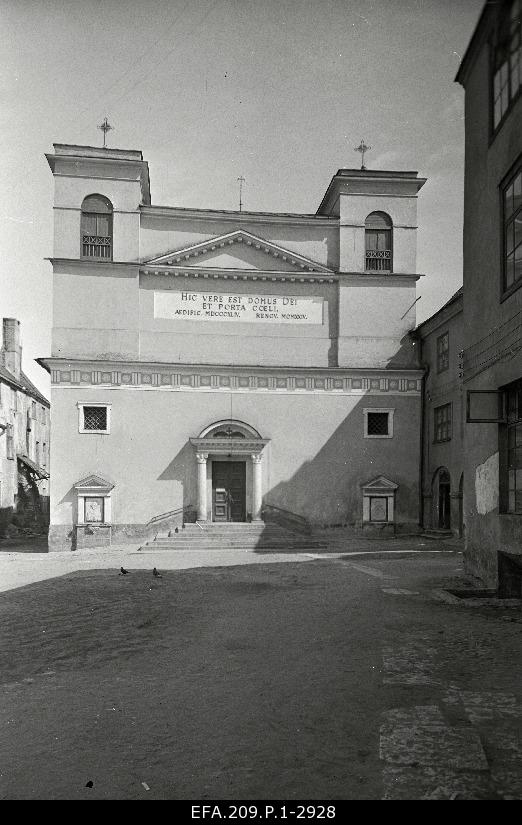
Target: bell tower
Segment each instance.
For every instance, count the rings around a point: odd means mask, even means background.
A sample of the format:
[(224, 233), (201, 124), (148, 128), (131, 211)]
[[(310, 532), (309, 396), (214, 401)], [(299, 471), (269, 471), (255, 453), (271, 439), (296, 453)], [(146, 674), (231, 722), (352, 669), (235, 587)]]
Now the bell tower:
[(413, 366), (414, 354), (410, 357), (402, 339), (415, 325), (415, 304), (416, 282), (419, 278), (416, 267), (417, 197), (426, 180), (413, 171), (384, 171), (342, 168), (334, 175), (316, 214), (339, 218), (339, 317), (338, 366), (353, 367), (357, 365), (376, 368)]

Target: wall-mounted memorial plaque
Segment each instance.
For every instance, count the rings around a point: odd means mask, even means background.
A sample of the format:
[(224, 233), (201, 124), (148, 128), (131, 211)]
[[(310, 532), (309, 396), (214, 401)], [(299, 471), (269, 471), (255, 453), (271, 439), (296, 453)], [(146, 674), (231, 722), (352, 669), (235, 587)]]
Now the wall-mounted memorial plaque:
[(323, 324), (323, 298), (277, 295), (252, 295), (203, 293), (192, 291), (155, 291), (154, 296), (154, 317), (177, 320), (256, 323), (303, 324)]

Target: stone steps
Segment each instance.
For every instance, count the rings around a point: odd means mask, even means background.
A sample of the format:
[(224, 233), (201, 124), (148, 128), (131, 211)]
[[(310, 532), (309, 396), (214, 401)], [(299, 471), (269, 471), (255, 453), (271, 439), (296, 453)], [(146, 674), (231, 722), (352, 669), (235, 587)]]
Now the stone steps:
[(167, 536), (159, 536), (143, 545), (141, 549), (145, 550), (158, 549), (166, 549), (187, 551), (194, 550), (243, 549), (260, 549), (289, 550), (326, 548), (326, 543), (309, 536), (300, 534), (283, 528), (276, 524), (236, 523), (208, 523), (201, 526), (197, 524), (188, 524), (183, 528), (179, 528), (178, 533), (172, 532)]
[(454, 538), (454, 534), (451, 530), (432, 528), (424, 530), (425, 531), (420, 535), (424, 538), (431, 539), (435, 540), (438, 539)]

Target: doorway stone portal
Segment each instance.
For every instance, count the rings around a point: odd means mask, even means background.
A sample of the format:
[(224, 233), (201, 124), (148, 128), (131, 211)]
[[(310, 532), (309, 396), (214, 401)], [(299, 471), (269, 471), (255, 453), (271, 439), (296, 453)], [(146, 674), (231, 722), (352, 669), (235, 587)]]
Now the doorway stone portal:
[[(216, 422), (203, 430), (199, 437), (189, 439), (196, 451), (197, 469), (197, 477), (198, 521), (260, 521), (263, 491), (263, 449), (270, 441), (263, 438), (253, 427), (240, 421), (230, 419)], [(251, 461), (251, 469), (247, 466)]]

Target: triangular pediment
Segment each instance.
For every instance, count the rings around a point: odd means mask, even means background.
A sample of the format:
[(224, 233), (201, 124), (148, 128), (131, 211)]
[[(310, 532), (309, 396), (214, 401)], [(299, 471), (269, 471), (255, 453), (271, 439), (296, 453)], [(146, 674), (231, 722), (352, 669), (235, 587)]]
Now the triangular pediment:
[(331, 273), (330, 269), (306, 257), (243, 230), (237, 230), (160, 256), (144, 262), (148, 266), (163, 266), (236, 270), (271, 271), (297, 273), (304, 272)]
[(384, 490), (393, 491), (398, 488), (398, 485), (386, 477), (382, 475), (377, 477), (363, 485), (363, 490), (366, 491), (386, 491)]
[(93, 474), (77, 482), (74, 486), (75, 489), (98, 489), (106, 491), (111, 490), (114, 486), (112, 483), (104, 479), (100, 476)]

